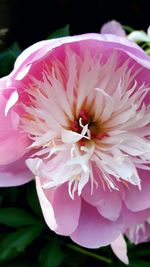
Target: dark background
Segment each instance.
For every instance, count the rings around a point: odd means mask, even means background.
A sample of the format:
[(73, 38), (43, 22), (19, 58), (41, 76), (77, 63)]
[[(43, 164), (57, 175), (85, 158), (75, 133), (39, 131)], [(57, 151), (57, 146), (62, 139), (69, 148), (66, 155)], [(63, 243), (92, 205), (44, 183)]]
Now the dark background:
[(142, 29), (146, 30), (150, 23), (150, 7), (149, 1), (130, 0), (122, 1), (94, 0), (48, 0), (42, 0), (38, 1), (30, 0), (23, 1), (15, 0), (0, 0), (0, 28), (8, 28), (8, 32), (3, 37), (3, 46), (7, 46), (16, 39), (18, 41), (22, 49), (32, 44), (37, 41), (44, 39), (52, 32), (58, 28), (65, 26), (66, 24), (70, 24), (71, 35), (90, 32), (99, 32), (101, 25), (109, 20), (115, 19), (126, 25), (131, 26), (136, 29)]

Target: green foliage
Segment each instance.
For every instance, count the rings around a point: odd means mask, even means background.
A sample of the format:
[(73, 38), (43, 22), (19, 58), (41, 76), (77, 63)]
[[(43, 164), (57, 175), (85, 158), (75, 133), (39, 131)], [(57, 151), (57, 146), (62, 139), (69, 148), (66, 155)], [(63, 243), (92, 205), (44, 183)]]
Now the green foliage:
[(123, 25), (124, 30), (129, 34), (130, 33), (136, 30), (133, 29), (133, 28), (127, 25)]
[(68, 23), (66, 26), (55, 31), (49, 35), (48, 36), (47, 40), (48, 39), (58, 38), (68, 36), (70, 35), (70, 28)]
[(150, 266), (150, 262), (143, 261), (139, 260), (134, 260), (133, 262), (133, 259), (130, 263), (130, 267), (149, 267)]
[(39, 260), (40, 262), (42, 267), (57, 267), (61, 265), (63, 261), (64, 255), (63, 255), (59, 241), (59, 240), (54, 238), (50, 241), (48, 241), (44, 248), (42, 250), (40, 254)]
[(40, 217), (42, 216), (41, 211), (41, 209), (38, 199), (36, 192), (35, 184), (32, 180), (27, 188), (27, 200), (30, 207), (36, 215), (40, 216)]
[(4, 224), (8, 226), (17, 227), (22, 226), (35, 225), (38, 221), (32, 215), (21, 209), (17, 208), (0, 208), (0, 223)]
[(18, 44), (16, 42), (14, 43), (8, 48), (2, 52), (0, 54), (0, 77), (2, 77), (8, 74), (13, 68), (14, 63), (16, 59), (21, 52), (21, 51)]
[(40, 225), (35, 225), (31, 227), (22, 228), (12, 233), (7, 234), (5, 238), (2, 241), (0, 245), (0, 261), (4, 261), (13, 258), (19, 254), (19, 253), (23, 252), (28, 245), (38, 236), (42, 229), (41, 225), (39, 224)]

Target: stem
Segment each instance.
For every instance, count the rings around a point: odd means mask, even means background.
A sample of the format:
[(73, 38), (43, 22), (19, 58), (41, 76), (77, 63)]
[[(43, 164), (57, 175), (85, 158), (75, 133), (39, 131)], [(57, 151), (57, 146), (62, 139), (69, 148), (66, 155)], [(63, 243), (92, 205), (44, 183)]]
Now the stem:
[(101, 256), (92, 252), (87, 250), (80, 247), (78, 247), (72, 244), (67, 244), (67, 247), (78, 252), (88, 256), (91, 257), (92, 257), (99, 260), (104, 262), (110, 264), (112, 263), (111, 259), (106, 258), (103, 256)]

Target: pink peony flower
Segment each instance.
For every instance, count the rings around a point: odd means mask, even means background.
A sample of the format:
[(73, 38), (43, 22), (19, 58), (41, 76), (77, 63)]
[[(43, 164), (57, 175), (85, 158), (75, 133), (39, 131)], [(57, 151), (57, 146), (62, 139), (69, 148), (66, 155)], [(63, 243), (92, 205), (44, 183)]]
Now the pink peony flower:
[[(45, 220), (49, 227), (58, 234), (69, 236), (77, 243), (88, 248), (97, 248), (115, 242), (113, 248), (117, 246), (115, 240), (122, 240), (121, 234), (134, 225), (143, 223), (150, 215), (150, 200), (149, 196), (150, 186), (149, 176), (150, 172), (150, 94), (149, 86), (150, 82), (150, 58), (135, 44), (122, 37), (110, 35), (88, 34), (79, 36), (69, 37), (40, 42), (25, 50), (18, 58), (11, 74), (0, 80), (0, 121), (1, 125), (0, 136), (0, 154), (1, 186), (8, 186), (27, 182), (35, 176), (38, 195)], [(122, 247), (126, 246), (122, 241)], [(128, 261), (124, 255), (124, 261)]]
[(108, 21), (108, 22), (102, 25), (101, 30), (100, 29), (101, 34), (111, 34), (116, 35), (121, 37), (125, 37), (135, 42), (150, 42), (150, 26), (148, 27), (147, 32), (147, 33), (142, 30), (139, 30), (133, 31), (127, 35), (123, 27), (118, 21), (112, 20), (113, 21)]
[(148, 217), (146, 221), (145, 219), (145, 222), (138, 224), (134, 225), (127, 230), (126, 233), (127, 236), (130, 240), (132, 242), (135, 244), (137, 244), (145, 242), (149, 242), (150, 240), (150, 216), (149, 219)]
[(112, 34), (122, 37), (126, 37), (126, 33), (123, 27), (119, 22), (115, 20), (110, 20), (112, 21), (109, 21), (102, 25), (100, 32), (103, 34)]

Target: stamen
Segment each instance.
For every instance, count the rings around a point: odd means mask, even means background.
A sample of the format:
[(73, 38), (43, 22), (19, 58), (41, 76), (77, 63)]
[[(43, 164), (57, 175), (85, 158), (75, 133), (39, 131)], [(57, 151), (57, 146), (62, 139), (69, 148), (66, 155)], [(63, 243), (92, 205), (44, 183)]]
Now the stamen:
[(84, 128), (85, 125), (82, 124), (82, 117), (79, 118), (79, 123), (80, 127)]

